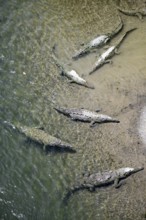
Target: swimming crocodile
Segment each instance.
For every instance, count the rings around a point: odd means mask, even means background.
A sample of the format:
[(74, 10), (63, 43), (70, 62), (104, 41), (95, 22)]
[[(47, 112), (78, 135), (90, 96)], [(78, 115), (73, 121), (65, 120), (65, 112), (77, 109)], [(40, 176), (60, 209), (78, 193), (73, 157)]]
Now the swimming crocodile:
[(120, 20), (120, 24), (116, 27), (117, 28), (110, 33), (104, 34), (98, 36), (94, 39), (92, 40), (87, 44), (83, 47), (84, 48), (80, 50), (71, 58), (76, 59), (86, 54), (91, 52), (93, 49), (101, 47), (104, 45), (116, 35), (122, 30), (124, 24), (123, 23), (121, 19)]
[(120, 121), (109, 116), (97, 113), (97, 112), (101, 110), (96, 110), (96, 112), (94, 111), (90, 111), (83, 108), (79, 109), (73, 108), (69, 109), (60, 107), (54, 107), (54, 109), (58, 111), (58, 112), (63, 114), (69, 117), (71, 117), (72, 120), (76, 120), (86, 122), (90, 122), (90, 126), (92, 126), (96, 123), (100, 123), (111, 122), (119, 123)]
[(124, 33), (123, 35), (117, 42), (114, 46), (112, 46), (105, 51), (98, 59), (96, 63), (95, 62), (93, 69), (88, 73), (91, 74), (94, 72), (100, 67), (106, 63), (108, 63), (112, 61), (108, 58), (112, 58), (111, 57), (115, 55), (113, 54), (118, 54), (118, 49), (120, 45), (124, 39), (127, 35), (128, 34), (133, 31), (137, 29), (138, 28), (133, 28), (129, 30)]
[(76, 83), (80, 85), (84, 86), (91, 89), (94, 89), (94, 86), (89, 84), (86, 80), (80, 77), (75, 70), (71, 70), (71, 71), (66, 70), (66, 69), (63, 64), (61, 64), (59, 60), (58, 60), (54, 54), (51, 55), (51, 56), (53, 59), (55, 63), (59, 68), (61, 70), (61, 74), (64, 75), (70, 79), (70, 83)]
[(134, 16), (138, 16), (138, 18), (142, 20), (143, 16), (146, 16), (146, 8), (142, 8), (130, 10), (125, 10), (119, 7), (116, 8), (121, 12), (126, 15)]
[(87, 189), (87, 190), (92, 192), (93, 191), (98, 187), (102, 187), (114, 184), (115, 188), (117, 188), (121, 186), (122, 184), (121, 180), (126, 178), (135, 173), (140, 171), (144, 169), (144, 167), (134, 168), (126, 167), (124, 168), (120, 168), (116, 170), (102, 172), (90, 174), (85, 174), (83, 177), (83, 178), (82, 182), (70, 188), (65, 195), (63, 199), (63, 202), (66, 203), (72, 194), (73, 195), (76, 191)]
[(15, 130), (24, 135), (30, 140), (43, 146), (43, 149), (46, 150), (50, 148), (51, 150), (52, 148), (52, 147), (58, 150), (65, 150), (69, 152), (76, 152), (71, 145), (49, 134), (40, 128), (33, 127), (23, 126), (19, 124), (15, 125), (11, 124), (10, 122), (4, 121), (4, 125), (5, 124), (11, 127)]

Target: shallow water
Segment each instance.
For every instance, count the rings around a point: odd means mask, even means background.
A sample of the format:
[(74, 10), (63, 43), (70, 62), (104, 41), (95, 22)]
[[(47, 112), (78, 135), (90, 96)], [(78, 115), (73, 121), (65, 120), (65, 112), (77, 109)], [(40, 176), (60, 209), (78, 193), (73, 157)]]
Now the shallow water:
[[(28, 143), (25, 138), (0, 123), (0, 144), (1, 148), (0, 161), (0, 219), (100, 219), (143, 219), (146, 212), (146, 174), (145, 170), (130, 177), (126, 180), (126, 184), (117, 190), (112, 187), (99, 189), (94, 193), (83, 191), (76, 193), (69, 201), (67, 206), (62, 206), (62, 199), (66, 189), (80, 179), (82, 172), (87, 171), (93, 172), (130, 166), (134, 167), (146, 165), (146, 145), (139, 131), (139, 127), (142, 120), (141, 113), (146, 103), (146, 64), (145, 60), (146, 42), (146, 18), (141, 21), (136, 17), (121, 15), (125, 25), (121, 33), (111, 41), (110, 45), (114, 44), (124, 31), (132, 27), (138, 28), (125, 39), (120, 48), (120, 54), (112, 58), (113, 64), (106, 64), (89, 77), (88, 73), (98, 56), (97, 52), (75, 61), (70, 58), (81, 47), (80, 43), (86, 43), (101, 33), (111, 32), (119, 23), (119, 14), (116, 9), (116, 4), (129, 9), (140, 6), (143, 1), (114, 1), (110, 0), (96, 1), (70, 1), (44, 0), (36, 1), (0, 0), (0, 39), (1, 43), (0, 52), (0, 119), (15, 122), (19, 122), (28, 126), (42, 126), (51, 134), (73, 145), (77, 149), (77, 154), (51, 152), (45, 153), (33, 143)], [(101, 107), (102, 113), (115, 117), (120, 120), (120, 124), (111, 123), (99, 125), (91, 129), (88, 123), (75, 122), (57, 113), (53, 107), (58, 105), (70, 107), (83, 107), (93, 110)], [(87, 80), (94, 84), (95, 89), (91, 90), (75, 84), (69, 84), (67, 79), (61, 76), (51, 57), (51, 50), (55, 43), (57, 57), (70, 69), (74, 69)], [(105, 50), (100, 49), (99, 53)]]

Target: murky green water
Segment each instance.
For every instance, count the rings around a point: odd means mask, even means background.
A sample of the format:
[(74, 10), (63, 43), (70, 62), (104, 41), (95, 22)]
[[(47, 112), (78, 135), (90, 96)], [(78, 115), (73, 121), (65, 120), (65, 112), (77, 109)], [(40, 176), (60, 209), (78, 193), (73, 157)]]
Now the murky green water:
[[(129, 8), (133, 8), (142, 4), (142, 0), (136, 1), (106, 1), (74, 1), (44, 0), (36, 1), (0, 0), (0, 119), (15, 122), (19, 122), (28, 126), (42, 126), (51, 134), (73, 145), (78, 150), (76, 154), (50, 152), (46, 154), (32, 143), (28, 143), (25, 138), (14, 131), (0, 124), (0, 145), (1, 149), (0, 158), (0, 219), (47, 219), (56, 220), (61, 219), (65, 220), (80, 219), (106, 219), (143, 219), (146, 212), (146, 170), (134, 175), (126, 180), (126, 184), (117, 190), (112, 187), (98, 190), (93, 194), (85, 191), (77, 193), (70, 199), (67, 206), (62, 205), (62, 198), (66, 189), (79, 179), (82, 172), (88, 170), (92, 172), (128, 166), (136, 167), (137, 166), (146, 165), (146, 147), (138, 132), (140, 115), (146, 101), (146, 64), (145, 60), (146, 54), (146, 17), (142, 22), (136, 17), (121, 16), (125, 25), (125, 30), (132, 27), (138, 27), (138, 29), (126, 38), (120, 48), (121, 54), (113, 58), (113, 65), (105, 65), (89, 77), (88, 73), (97, 58), (97, 52), (76, 61), (71, 60), (72, 55), (79, 49), (81, 43), (85, 43), (94, 38), (97, 34), (110, 32), (119, 22), (118, 13), (116, 9), (116, 4)], [(58, 113), (52, 108), (57, 105), (72, 107), (83, 107), (93, 110), (101, 107), (103, 113), (116, 117), (121, 120), (120, 124), (104, 124), (91, 129), (88, 124), (74, 122)], [(67, 65), (69, 69), (73, 68), (96, 86), (95, 91), (73, 84), (69, 84), (67, 79), (61, 76), (50, 55), (53, 44), (56, 44), (56, 53), (59, 59)], [(114, 44), (119, 35), (110, 44)]]

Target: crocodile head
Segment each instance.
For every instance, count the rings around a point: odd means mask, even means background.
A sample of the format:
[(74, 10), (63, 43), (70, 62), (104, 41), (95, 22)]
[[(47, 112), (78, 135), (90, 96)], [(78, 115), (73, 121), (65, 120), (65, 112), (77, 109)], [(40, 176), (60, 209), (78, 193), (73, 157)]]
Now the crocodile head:
[(144, 169), (144, 167), (134, 168), (127, 167), (125, 168), (121, 168), (116, 171), (117, 175), (118, 173), (119, 178), (125, 178), (131, 175), (132, 174), (133, 174), (140, 171)]

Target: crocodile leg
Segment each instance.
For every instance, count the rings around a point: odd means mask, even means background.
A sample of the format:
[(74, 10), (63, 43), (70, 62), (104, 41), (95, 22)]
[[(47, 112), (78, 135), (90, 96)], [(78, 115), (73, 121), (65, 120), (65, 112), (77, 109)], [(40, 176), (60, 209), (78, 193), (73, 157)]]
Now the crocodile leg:
[(118, 188), (119, 182), (119, 178), (117, 177), (114, 181), (114, 187), (117, 188)]
[(120, 52), (116, 47), (115, 52), (115, 54), (118, 55), (120, 54)]
[(64, 70), (60, 71), (60, 75), (63, 76), (65, 75), (63, 71)]
[(124, 180), (122, 181), (119, 180), (119, 178), (116, 178), (114, 182), (114, 187), (117, 188), (118, 188), (125, 184), (125, 181)]
[(43, 150), (46, 151), (46, 145), (43, 145)]
[(105, 45), (110, 39), (109, 37), (104, 41)]
[(37, 126), (39, 127), (35, 127), (33, 128), (39, 129), (44, 131), (45, 130), (43, 126)]
[(109, 59), (104, 61), (105, 64), (108, 63), (112, 64), (113, 62), (113, 61)]
[(95, 187), (93, 185), (92, 187), (88, 188), (89, 193), (90, 192), (94, 192), (95, 191)]
[(77, 121), (76, 120), (73, 116), (69, 115), (71, 116), (71, 120), (73, 121)]
[(86, 188), (87, 188), (88, 191), (93, 192), (95, 189), (94, 185), (90, 184), (85, 184), (87, 183), (81, 185)]
[(142, 14), (137, 12), (136, 15), (136, 17), (137, 15), (139, 19), (142, 20), (143, 18)]
[(90, 127), (94, 127), (96, 122), (97, 121), (91, 121), (90, 126)]

